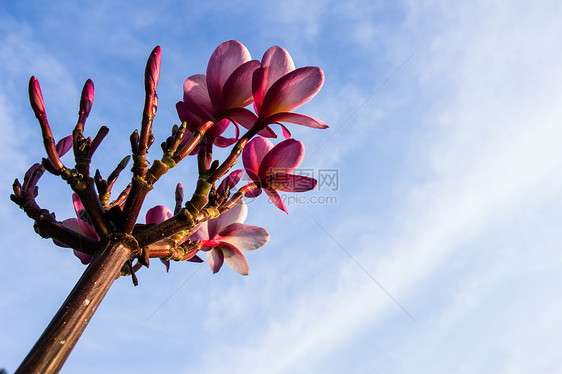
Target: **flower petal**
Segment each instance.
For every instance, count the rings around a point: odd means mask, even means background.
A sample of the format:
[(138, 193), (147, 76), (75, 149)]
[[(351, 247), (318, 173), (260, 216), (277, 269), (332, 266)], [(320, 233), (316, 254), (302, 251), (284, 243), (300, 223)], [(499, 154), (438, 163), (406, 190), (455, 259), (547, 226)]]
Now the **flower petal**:
[(228, 243), (235, 247), (241, 251), (245, 251), (254, 250), (261, 247), (267, 243), (270, 237), (266, 230), (260, 227), (238, 223), (233, 223), (222, 230), (219, 234), (220, 238), (217, 240)]
[(236, 205), (227, 211), (223, 213), (217, 217), (208, 221), (208, 229), (209, 239), (212, 239), (227, 226), (233, 223), (243, 223), (246, 218), (248, 210), (246, 203), (241, 199)]
[(254, 72), (260, 65), (259, 61), (255, 60), (250, 60), (238, 67), (230, 76), (225, 83), (221, 94), (219, 103), (217, 107), (217, 112), (222, 112), (231, 108), (238, 107), (242, 108), (247, 106), (252, 103), (253, 99), (252, 92), (252, 76)]
[(262, 190), (261, 188), (257, 188), (246, 192), (245, 197), (253, 198), (257, 197), (262, 194)]
[(222, 181), (217, 189), (217, 192), (220, 193), (228, 186), (231, 189), (239, 182), (242, 177), (244, 173), (244, 170), (240, 169), (230, 173), (226, 178)]
[(211, 127), (207, 132), (208, 136), (216, 137), (222, 134), (227, 129), (231, 122), (229, 119), (222, 119), (211, 126)]
[(264, 157), (259, 167), (258, 174), (261, 179), (265, 179), (268, 175), (278, 173), (286, 173), (288, 174), (295, 170), (300, 164), (304, 156), (304, 147), (303, 143), (294, 139), (288, 139), (274, 146)]
[(211, 101), (214, 105), (218, 104), (221, 94), (221, 92), (229, 76), (242, 64), (251, 59), (250, 54), (246, 47), (239, 42), (234, 40), (230, 40), (219, 45), (215, 50), (211, 56), (207, 68), (206, 77), (208, 90)]
[(222, 251), (220, 249), (216, 248), (212, 248), (211, 250), (207, 252), (207, 259), (213, 274), (217, 273), (220, 269), (221, 268), (224, 261), (224, 255)]
[[(247, 129), (251, 129), (255, 124), (258, 118), (255, 114), (248, 110), (244, 108), (233, 108), (222, 114), (227, 118), (234, 122), (239, 124)], [(256, 134), (268, 138), (275, 138), (277, 137), (273, 131), (268, 127), (263, 128)]]
[(264, 158), (273, 147), (274, 149), (272, 142), (265, 138), (261, 137), (256, 137), (247, 143), (243, 151), (242, 158), (244, 167), (250, 178), (254, 180), (258, 180), (258, 177), (261, 163)]
[(230, 146), (238, 141), (238, 139), (236, 138), (226, 138), (221, 136), (217, 136), (214, 141), (214, 145), (215, 145), (221, 148), (225, 148)]
[(200, 224), (192, 234), (189, 239), (189, 240), (193, 241), (200, 240), (208, 240), (210, 239), (208, 229), (208, 221), (205, 221)]
[(161, 205), (157, 205), (147, 211), (145, 219), (146, 224), (157, 224), (162, 222), (172, 217), (173, 217), (173, 213), (170, 209), (165, 206)]
[(160, 259), (161, 262), (165, 265), (167, 273), (168, 272), (169, 272), (170, 265), (170, 261), (168, 260)]
[(56, 152), (59, 157), (61, 157), (66, 154), (71, 147), (72, 147), (73, 143), (72, 135), (70, 135), (66, 137), (61, 139), (56, 145)]
[(195, 255), (194, 256), (190, 258), (187, 260), (186, 261), (197, 263), (202, 263), (203, 261), (199, 256)]
[(291, 137), (291, 133), (287, 128), (287, 127), (281, 124), (280, 125), (282, 129), (283, 137), (286, 139), (290, 139)]
[(263, 189), (269, 197), (272, 203), (287, 214), (288, 214), (288, 211), (283, 201), (278, 193), (273, 189), (269, 187), (265, 186), (264, 185)]
[(88, 255), (83, 253), (76, 250), (73, 250), (74, 255), (79, 258), (82, 264), (85, 265), (89, 264), (92, 260), (92, 257)]
[(258, 111), (262, 104), (265, 94), (274, 83), (283, 76), (291, 71), (295, 70), (295, 66), (291, 57), (286, 50), (278, 46), (273, 46), (267, 50), (261, 60), (262, 70), (254, 76), (253, 88), (254, 98), (257, 103)]
[(324, 80), (324, 76), (322, 70), (317, 67), (304, 67), (295, 70), (285, 75), (274, 83), (267, 92), (264, 99), (259, 117), (263, 120), (272, 115), (281, 112), (288, 112), (302, 105), (312, 99), (321, 88)]
[[(81, 201), (76, 193), (73, 193), (72, 196), (73, 204), (75, 212), (77, 215), (78, 217), (78, 213), (83, 210), (85, 209)], [(78, 218), (80, 218), (79, 216)]]
[(287, 122), (305, 126), (313, 128), (317, 128), (322, 129), (330, 127), (318, 119), (303, 114), (287, 112), (282, 112), (273, 115), (268, 118), (268, 123), (279, 122)]
[(280, 173), (269, 175), (263, 183), (268, 186), (274, 189), (279, 191), (296, 192), (302, 192), (309, 191), (315, 188), (317, 184), (317, 180), (313, 178), (305, 176), (299, 175)]
[[(176, 102), (176, 108), (180, 121), (187, 123), (187, 130), (192, 133), (197, 130), (198, 127), (203, 123), (200, 117), (199, 117), (189, 110), (187, 105), (182, 101)], [(188, 139), (189, 141), (190, 134), (185, 133), (182, 142), (187, 143)]]
[(184, 95), (183, 96), (183, 100), (188, 110), (192, 112), (199, 117), (204, 120), (212, 118), (214, 111), (207, 88), (206, 76), (203, 74), (197, 74), (186, 79), (183, 86)]
[(257, 120), (258, 119), (256, 115), (247, 109), (243, 108), (232, 108), (224, 113), (224, 116), (232, 121), (237, 123), (247, 129), (251, 129), (254, 125)]
[[(61, 221), (62, 226), (76, 232), (80, 234), (85, 235), (83, 230), (82, 229), (82, 228), (78, 222), (79, 220), (76, 218), (72, 218)], [(54, 244), (61, 247), (67, 247), (66, 245), (61, 242), (58, 241), (53, 239)]]
[(226, 243), (222, 243), (218, 248), (222, 251), (224, 257), (224, 261), (235, 271), (242, 275), (248, 275), (249, 270), (249, 266), (247, 261), (243, 254), (235, 247)]

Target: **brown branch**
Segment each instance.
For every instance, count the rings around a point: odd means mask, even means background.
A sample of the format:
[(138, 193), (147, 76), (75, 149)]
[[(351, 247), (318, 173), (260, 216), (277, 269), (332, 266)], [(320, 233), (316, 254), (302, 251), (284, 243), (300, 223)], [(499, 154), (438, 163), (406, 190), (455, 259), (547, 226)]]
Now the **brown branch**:
[(131, 237), (114, 235), (101, 249), (99, 253), (92, 261), (46, 329), (17, 370), (15, 374), (34, 373), (42, 373), (46, 374), (59, 372), (90, 320), (123, 266), (137, 250), (136, 243)]

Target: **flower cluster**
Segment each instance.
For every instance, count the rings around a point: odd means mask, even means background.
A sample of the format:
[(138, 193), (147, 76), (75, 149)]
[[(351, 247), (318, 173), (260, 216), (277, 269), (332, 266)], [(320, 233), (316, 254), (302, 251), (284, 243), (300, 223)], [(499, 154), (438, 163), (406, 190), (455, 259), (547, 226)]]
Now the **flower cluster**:
[[(293, 174), (304, 158), (304, 144), (292, 138), (286, 123), (320, 129), (329, 127), (319, 119), (293, 111), (313, 98), (321, 88), (325, 77), (319, 67), (296, 67), (289, 53), (279, 46), (269, 47), (260, 61), (252, 59), (246, 47), (236, 40), (221, 43), (211, 55), (205, 74), (196, 74), (187, 78), (183, 86), (183, 99), (175, 105), (181, 124), (173, 128), (171, 136), (162, 144), (163, 157), (149, 165), (145, 157), (154, 139), (151, 129), (158, 102), (156, 92), (159, 78), (161, 53), (159, 46), (155, 48), (148, 61), (145, 74), (146, 101), (141, 129), (130, 136), (133, 162), (131, 182), (113, 203), (109, 201), (113, 184), (130, 159), (128, 155), (105, 180), (97, 170), (93, 178), (89, 175), (91, 158), (108, 130), (103, 126), (93, 140), (82, 135), (94, 98), (93, 81), (87, 80), (80, 102), (79, 120), (71, 136), (55, 146), (38, 81), (33, 76), (30, 82), (30, 100), (41, 127), (48, 158), (30, 168), (22, 187), (16, 179), (12, 199), (35, 220), (37, 230), (42, 236), (52, 238), (57, 245), (70, 247), (83, 263), (87, 264), (100, 253), (100, 245), (116, 234), (135, 239), (138, 247), (124, 265), (122, 273), (131, 275), (143, 265), (149, 266), (149, 258), (158, 258), (169, 268), (170, 260), (203, 261), (195, 254), (204, 251), (211, 269), (215, 273), (226, 263), (239, 274), (248, 274), (249, 266), (242, 252), (261, 248), (269, 239), (269, 234), (262, 228), (244, 223), (248, 209), (243, 198), (259, 196), (263, 190), (278, 209), (289, 212), (277, 191), (302, 192), (312, 190), (317, 182), (314, 178)], [(174, 211), (160, 204), (148, 210), (144, 223), (136, 223), (144, 199), (158, 179), (188, 155), (197, 155), (198, 179), (192, 199), (184, 203), (181, 184), (176, 190)], [(39, 208), (34, 199), (37, 194), (35, 185), (45, 169), (67, 181), (74, 191), (72, 198), (77, 217), (59, 222), (45, 210)], [(76, 161), (75, 168), (66, 168), (59, 158), (73, 147)], [(232, 147), (229, 155), (221, 162), (213, 159), (213, 146), (224, 148)], [(270, 139), (277, 139), (273, 125), (279, 125), (284, 139), (275, 144)], [(240, 156), (245, 169), (229, 172)], [(234, 191), (246, 173), (248, 182)], [(224, 134), (230, 128), (234, 135), (229, 137)], [(131, 260), (139, 260), (134, 266)]]

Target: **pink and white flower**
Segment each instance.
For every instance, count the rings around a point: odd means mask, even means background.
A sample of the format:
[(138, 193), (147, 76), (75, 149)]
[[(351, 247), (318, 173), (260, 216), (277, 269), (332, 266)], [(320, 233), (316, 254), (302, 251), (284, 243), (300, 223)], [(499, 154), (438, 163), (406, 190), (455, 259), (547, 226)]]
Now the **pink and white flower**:
[(269, 239), (269, 235), (265, 229), (255, 226), (243, 224), (247, 215), (247, 206), (242, 200), (233, 207), (219, 216), (218, 217), (202, 223), (196, 232), (191, 236), (190, 240), (200, 240), (202, 245), (201, 250), (206, 251), (208, 260), (211, 270), (215, 273), (219, 271), (225, 261), (233, 270), (243, 275), (248, 275), (249, 269), (248, 263), (241, 251), (247, 251), (254, 250), (261, 247), (267, 243)]
[[(254, 106), (257, 116), (246, 109), (232, 109), (229, 114), (230, 118), (248, 129), (257, 126), (261, 129), (266, 129), (268, 124), (287, 122), (314, 128), (328, 128), (326, 124), (315, 118), (307, 115), (291, 112), (313, 98), (323, 85), (324, 75), (321, 69), (317, 67), (303, 67), (296, 70), (290, 54), (284, 49), (278, 46), (273, 46), (267, 50), (263, 57), (259, 68), (253, 72), (252, 89), (254, 101)], [(287, 138), (287, 131), (284, 127), (284, 134)]]
[(294, 139), (288, 139), (279, 143), (275, 147), (269, 140), (262, 137), (257, 137), (249, 142), (244, 149), (242, 157), (244, 166), (251, 181), (257, 185), (259, 189), (248, 192), (247, 196), (256, 196), (260, 194), (263, 189), (275, 205), (286, 213), (288, 213), (286, 206), (277, 191), (298, 192), (303, 192), (311, 190), (316, 186), (317, 182), (314, 178), (292, 174), (302, 162), (305, 150), (303, 143)]
[[(225, 114), (231, 110), (246, 107), (253, 102), (252, 89), (252, 77), (254, 72), (260, 65), (259, 61), (251, 59), (249, 51), (239, 41), (231, 40), (219, 45), (212, 54), (208, 64), (206, 74), (199, 74), (188, 77), (183, 86), (184, 92), (183, 101), (178, 102), (176, 106), (181, 121), (193, 121), (191, 127), (195, 128), (200, 124), (210, 120), (217, 123), (209, 130), (209, 134), (216, 136), (222, 134), (228, 125), (228, 120), (223, 123), (219, 122), (229, 117)], [(265, 130), (264, 135), (270, 134)], [(214, 126), (218, 129), (213, 130)]]

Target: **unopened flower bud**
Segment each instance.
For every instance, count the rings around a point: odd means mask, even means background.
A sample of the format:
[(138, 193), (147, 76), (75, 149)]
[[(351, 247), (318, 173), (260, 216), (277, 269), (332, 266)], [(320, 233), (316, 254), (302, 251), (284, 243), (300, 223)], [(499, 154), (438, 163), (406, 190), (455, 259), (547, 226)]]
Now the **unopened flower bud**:
[(35, 76), (31, 76), (29, 83), (29, 96), (31, 105), (36, 117), (45, 116), (45, 112), (44, 103), (40, 86), (38, 81)]
[(155, 93), (156, 89), (159, 79), (160, 72), (161, 54), (161, 50), (160, 46), (156, 46), (152, 52), (147, 62), (145, 73), (145, 89), (147, 93)]
[(88, 79), (85, 83), (82, 91), (80, 105), (80, 110), (79, 114), (84, 113), (86, 117), (89, 115), (91, 108), (93, 104), (94, 96), (94, 85), (92, 80)]

